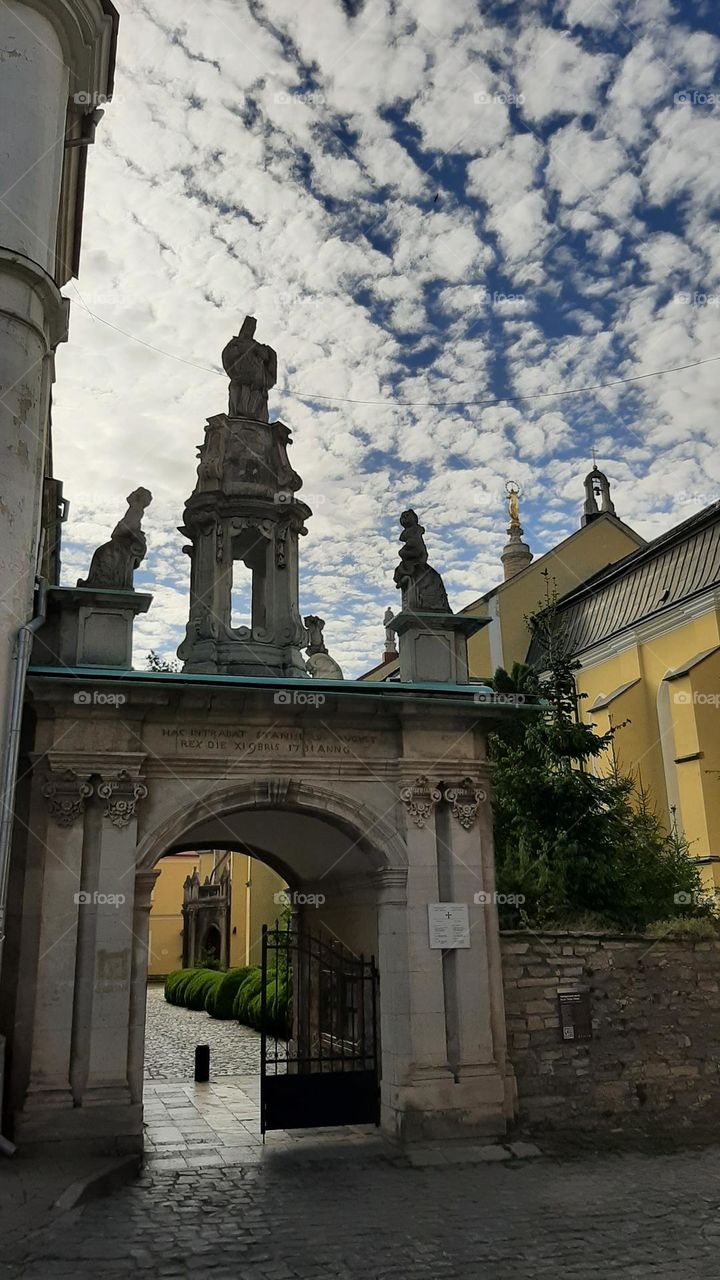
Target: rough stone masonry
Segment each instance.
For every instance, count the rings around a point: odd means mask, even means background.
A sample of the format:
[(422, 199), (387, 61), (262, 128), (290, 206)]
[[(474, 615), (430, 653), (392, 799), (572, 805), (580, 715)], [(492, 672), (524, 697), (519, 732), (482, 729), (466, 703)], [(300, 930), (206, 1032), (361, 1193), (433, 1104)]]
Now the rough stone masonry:
[[(693, 1130), (709, 1139), (720, 1134), (720, 999), (718, 977), (720, 942), (664, 940), (647, 937), (560, 933), (530, 934), (508, 931), (502, 937), (503, 971), (510, 1059), (516, 1072), (520, 1122), (536, 1129), (642, 1130), (648, 1133), (689, 1136)], [(557, 989), (588, 989), (593, 1038), (563, 1041)]]

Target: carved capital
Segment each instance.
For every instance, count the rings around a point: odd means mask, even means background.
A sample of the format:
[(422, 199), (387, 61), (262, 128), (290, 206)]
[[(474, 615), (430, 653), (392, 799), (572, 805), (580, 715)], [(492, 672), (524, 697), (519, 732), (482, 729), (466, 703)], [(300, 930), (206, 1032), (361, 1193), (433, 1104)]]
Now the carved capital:
[(466, 777), (457, 786), (446, 788), (444, 798), (450, 804), (452, 813), (462, 827), (468, 830), (474, 825), (480, 803), (487, 800), (487, 792), (470, 778)]
[(97, 795), (106, 802), (104, 815), (118, 830), (127, 827), (135, 815), (137, 801), (146, 797), (148, 793), (146, 785), (138, 778), (131, 775), (124, 769), (116, 777), (100, 782), (97, 787)]
[(89, 781), (70, 768), (64, 771), (49, 774), (42, 787), (42, 794), (46, 801), (51, 818), (61, 827), (69, 827), (83, 815), (86, 801), (92, 794), (94, 788)]
[(432, 815), (435, 806), (442, 798), (440, 790), (432, 786), (426, 775), (421, 775), (411, 784), (402, 788), (400, 792), (400, 798), (404, 804), (410, 817), (418, 828), (422, 828)]

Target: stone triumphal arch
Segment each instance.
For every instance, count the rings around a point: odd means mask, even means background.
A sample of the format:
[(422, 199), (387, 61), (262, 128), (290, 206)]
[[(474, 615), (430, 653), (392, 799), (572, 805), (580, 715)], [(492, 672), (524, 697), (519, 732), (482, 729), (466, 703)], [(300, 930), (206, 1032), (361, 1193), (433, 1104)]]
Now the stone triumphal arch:
[[(320, 618), (301, 619), (298, 604), (298, 538), (311, 511), (294, 497), (300, 481), (287, 462), (288, 428), (267, 421), (266, 348), (248, 365), (254, 339), (245, 325), (233, 375), (252, 380), (254, 419), (221, 414), (210, 420), (182, 530), (190, 538), (191, 598), (182, 672), (133, 671), (130, 661), (133, 620), (151, 601), (132, 587), (132, 572), (145, 552), (140, 521), (146, 490), (97, 553), (83, 586), (50, 588), (38, 629), (30, 672), (11, 868), (0, 1012), (9, 1047), (4, 1123), (19, 1144), (68, 1142), (101, 1152), (137, 1151), (142, 1145), (142, 1080), (149, 907), (158, 859), (187, 848), (236, 847), (263, 858), (316, 906), (299, 907), (300, 921), (378, 959), (382, 1126), (397, 1140), (502, 1132), (513, 1111), (514, 1083), (506, 1053), (486, 744), (493, 718), (515, 712), (478, 697), (467, 681), (466, 636), (479, 622), (450, 614), (439, 575), (428, 564), (418, 518), (407, 512), (397, 581), (403, 603), (393, 622), (401, 642), (402, 680), (395, 685), (346, 681), (325, 648)], [(253, 573), (252, 617), (247, 627), (231, 627), (227, 599), (233, 559), (242, 558)], [(230, 405), (246, 403), (235, 386)]]

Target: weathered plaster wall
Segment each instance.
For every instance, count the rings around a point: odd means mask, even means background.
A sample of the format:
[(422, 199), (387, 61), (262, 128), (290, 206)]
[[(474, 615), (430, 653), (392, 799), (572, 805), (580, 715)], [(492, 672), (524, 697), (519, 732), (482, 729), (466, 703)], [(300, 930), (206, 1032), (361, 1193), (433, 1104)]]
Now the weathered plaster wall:
[[(519, 1120), (535, 1127), (606, 1130), (639, 1128), (649, 1131), (688, 1131), (720, 1126), (720, 942), (687, 942), (588, 934), (523, 934), (513, 932), (502, 935), (503, 971), (510, 1059), (516, 1072)], [(557, 988), (577, 982), (589, 985), (594, 1038), (588, 1041), (562, 1042), (559, 1027)]]

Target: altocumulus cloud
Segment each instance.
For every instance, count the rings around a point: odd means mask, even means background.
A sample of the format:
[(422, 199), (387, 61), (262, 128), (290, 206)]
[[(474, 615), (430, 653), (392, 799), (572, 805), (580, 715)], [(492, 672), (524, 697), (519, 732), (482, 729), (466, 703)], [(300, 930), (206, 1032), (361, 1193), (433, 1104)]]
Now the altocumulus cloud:
[[(720, 255), (712, 227), (720, 197), (716, 156), (720, 126), (720, 46), (703, 7), (585, 0), (511, 7), (437, 1), (275, 0), (252, 6), (228, 0), (122, 0), (117, 93), (100, 127), (89, 173), (81, 278), (66, 291), (73, 301), (70, 343), (59, 352), (54, 414), (56, 466), (73, 504), (65, 550), (65, 581), (75, 580), (139, 483), (156, 494), (148, 519), (150, 554), (137, 580), (157, 598), (138, 630), (138, 659), (151, 646), (171, 654), (183, 633), (189, 567), (176, 528), (195, 477), (195, 452), (207, 416), (226, 408), (218, 354), (247, 311), (258, 316), (260, 337), (277, 347), (281, 374), (270, 408), (294, 429), (293, 459), (315, 512), (302, 548), (302, 607), (326, 616), (329, 646), (352, 675), (378, 660), (384, 608), (394, 602), (396, 515), (409, 504), (422, 513), (434, 562), (447, 572), (453, 606), (460, 607), (497, 581), (504, 531), (503, 482), (515, 478), (524, 488), (523, 522), (536, 553), (577, 525), (581, 483), (594, 442), (622, 516), (649, 537), (717, 495), (720, 399), (716, 365), (576, 397), (489, 407), (399, 407), (395, 400), (470, 401), (590, 384), (720, 354)], [(309, 394), (382, 402), (373, 406), (304, 398)]]

